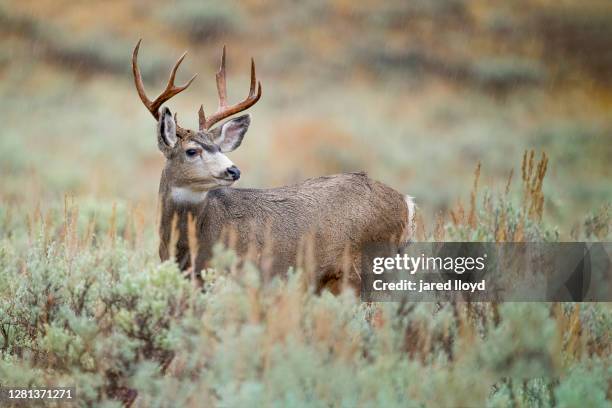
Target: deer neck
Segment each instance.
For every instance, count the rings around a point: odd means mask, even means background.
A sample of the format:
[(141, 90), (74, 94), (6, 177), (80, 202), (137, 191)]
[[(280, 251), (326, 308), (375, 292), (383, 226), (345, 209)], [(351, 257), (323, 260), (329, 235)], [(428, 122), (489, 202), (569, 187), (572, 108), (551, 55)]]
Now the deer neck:
[(198, 191), (185, 186), (174, 185), (167, 169), (164, 169), (160, 180), (159, 197), (161, 207), (160, 210), (160, 232), (162, 236), (168, 235), (168, 231), (162, 231), (165, 229), (170, 229), (173, 222), (178, 222), (179, 225), (186, 221), (189, 213), (195, 219), (200, 215), (200, 210), (206, 201), (207, 191)]
[(196, 223), (202, 215), (201, 209), (205, 204), (207, 193), (206, 191), (196, 191), (183, 186), (178, 186), (172, 185), (165, 168), (160, 181), (159, 193), (160, 215), (159, 231), (160, 241), (160, 255), (162, 260), (168, 259), (172, 252), (171, 245), (173, 234), (172, 230), (174, 227), (177, 234), (174, 238), (179, 240), (176, 243), (176, 257), (182, 259), (181, 248), (187, 247), (187, 227), (190, 215)]
[(170, 186), (168, 194), (169, 195), (168, 199), (171, 200), (174, 206), (183, 207), (191, 207), (201, 205), (206, 199), (207, 191), (203, 191), (193, 190), (188, 187), (174, 186)]
[(196, 210), (203, 205), (207, 196), (207, 191), (197, 190), (193, 189), (188, 186), (182, 186), (172, 183), (166, 169), (163, 170), (160, 182), (159, 194), (162, 207), (162, 217), (173, 217), (175, 213), (179, 215), (191, 212), (194, 216), (197, 215)]

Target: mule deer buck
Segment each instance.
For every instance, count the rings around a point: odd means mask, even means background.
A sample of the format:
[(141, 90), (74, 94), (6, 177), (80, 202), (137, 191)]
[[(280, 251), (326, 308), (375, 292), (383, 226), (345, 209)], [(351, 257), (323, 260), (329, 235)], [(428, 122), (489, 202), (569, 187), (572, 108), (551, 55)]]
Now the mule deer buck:
[[(249, 94), (243, 101), (229, 106), (227, 96), (224, 46), (219, 70), (216, 75), (219, 106), (214, 114), (206, 116), (202, 105), (199, 110), (199, 129), (191, 130), (180, 127), (168, 108), (161, 105), (189, 87), (196, 75), (181, 87), (174, 84), (176, 72), (186, 53), (179, 58), (171, 71), (166, 88), (152, 102), (146, 95), (137, 62), (140, 40), (133, 51), (132, 66), (136, 89), (143, 103), (158, 122), (157, 137), (158, 146), (166, 159), (160, 182), (160, 240), (159, 253), (162, 260), (168, 259), (173, 252), (181, 269), (200, 272), (212, 256), (212, 247), (228, 231), (233, 231), (233, 246), (241, 255), (251, 251), (261, 257), (267, 250), (270, 255), (268, 267), (271, 274), (283, 274), (308, 252), (314, 262), (312, 270), (317, 293), (326, 287), (336, 293), (345, 281), (358, 290), (360, 282), (362, 248), (370, 242), (391, 242), (398, 245), (410, 239), (413, 232), (414, 205), (412, 199), (377, 181), (371, 179), (364, 173), (345, 173), (310, 179), (296, 185), (266, 189), (230, 188), (240, 177), (240, 171), (226, 155), (240, 146), (251, 122), (248, 114), (229, 119), (214, 127), (217, 123), (254, 105), (262, 95), (261, 84), (256, 81), (254, 62), (251, 58), (251, 77)], [(189, 217), (194, 220), (197, 243), (196, 256), (189, 256)], [(173, 239), (173, 231), (179, 236)]]

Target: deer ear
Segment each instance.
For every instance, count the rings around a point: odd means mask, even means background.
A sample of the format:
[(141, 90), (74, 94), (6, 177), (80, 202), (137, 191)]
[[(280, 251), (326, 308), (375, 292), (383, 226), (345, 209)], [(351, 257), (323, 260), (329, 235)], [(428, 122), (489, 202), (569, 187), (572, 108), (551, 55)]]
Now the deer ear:
[(168, 107), (163, 107), (160, 109), (158, 129), (158, 146), (164, 155), (168, 156), (177, 143), (176, 124)]
[(229, 120), (225, 122), (220, 126), (219, 126), (212, 131), (212, 138), (214, 143), (218, 145), (223, 153), (231, 152), (232, 151), (239, 147), (250, 124), (250, 115), (246, 114)]

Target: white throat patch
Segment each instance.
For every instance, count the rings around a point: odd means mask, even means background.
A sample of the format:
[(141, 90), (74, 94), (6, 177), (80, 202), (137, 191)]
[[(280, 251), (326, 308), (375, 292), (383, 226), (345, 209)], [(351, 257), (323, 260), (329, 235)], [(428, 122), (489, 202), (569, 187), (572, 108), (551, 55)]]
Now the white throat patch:
[(207, 193), (206, 191), (195, 191), (185, 187), (171, 187), (171, 196), (173, 200), (178, 203), (184, 203), (195, 204), (203, 202), (205, 200)]

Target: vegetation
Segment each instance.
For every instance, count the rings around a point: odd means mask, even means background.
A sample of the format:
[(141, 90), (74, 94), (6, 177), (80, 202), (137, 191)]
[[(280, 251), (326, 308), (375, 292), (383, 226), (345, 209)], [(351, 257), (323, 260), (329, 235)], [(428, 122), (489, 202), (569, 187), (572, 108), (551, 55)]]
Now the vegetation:
[(227, 3), (213, 4), (215, 3), (202, 4), (202, 2), (191, 0), (183, 0), (167, 5), (161, 9), (158, 15), (159, 19), (169, 21), (180, 32), (185, 32), (193, 42), (202, 41), (214, 41), (225, 34), (232, 34), (239, 30), (241, 25), (245, 22), (241, 19), (241, 8), (233, 7), (231, 3)]
[[(152, 247), (151, 232), (137, 209), (112, 209), (107, 220), (99, 218), (67, 199), (65, 210), (24, 214), (12, 206), (0, 208), (0, 351), (0, 375), (4, 383), (25, 386), (77, 385), (79, 405), (117, 406), (135, 402), (137, 406), (194, 406), (198, 405), (243, 406), (485, 406), (575, 406), (587, 396), (589, 406), (609, 406), (612, 320), (608, 304), (434, 304), (430, 303), (362, 304), (349, 290), (337, 298), (327, 292), (317, 297), (301, 272), (290, 272), (288, 278), (264, 282), (255, 266), (243, 263), (230, 251), (218, 246), (212, 268), (205, 273), (206, 290), (202, 292), (169, 261), (160, 265)], [(546, 155), (536, 164), (533, 152), (525, 154), (523, 166), (523, 201), (511, 202), (486, 195), (478, 195), (479, 165), (468, 210), (463, 211), (460, 203), (453, 212), (452, 221), (430, 234), (419, 228), (422, 239), (434, 239), (440, 232), (445, 239), (496, 240), (553, 239), (557, 236), (541, 223), (542, 184), (546, 165)], [(597, 216), (586, 219), (587, 231), (601, 231), (609, 221)]]
[(156, 191), (163, 162), (155, 146), (154, 123), (138, 101), (130, 77), (129, 57), (138, 38), (144, 38), (140, 57), (148, 93), (155, 94), (172, 63), (184, 49), (190, 50), (176, 82), (200, 72), (191, 90), (172, 101), (181, 124), (195, 126), (197, 106), (214, 104), (214, 75), (222, 43), (228, 45), (231, 100), (248, 80), (248, 57), (254, 55), (264, 91), (245, 141), (232, 158), (244, 171), (239, 186), (276, 186), (331, 172), (363, 170), (401, 191), (414, 195), (419, 206), (418, 240), (491, 241), (612, 240), (612, 217), (610, 85), (609, 3), (597, 0), (558, 3), (518, 0), (504, 5), (474, 0), (355, 2), (342, 1), (206, 3), (183, 1), (175, 6), (159, 1), (96, 2), (0, 1), (0, 95), (3, 101), (0, 159), (0, 384), (24, 386), (76, 385), (79, 406), (285, 406), (470, 406), (607, 407), (612, 399), (611, 319), (610, 304), (364, 304), (350, 293), (315, 296), (301, 271), (290, 271), (288, 278), (264, 282), (254, 265), (242, 264), (230, 250), (218, 247), (202, 293), (169, 262), (161, 264), (157, 256)]

